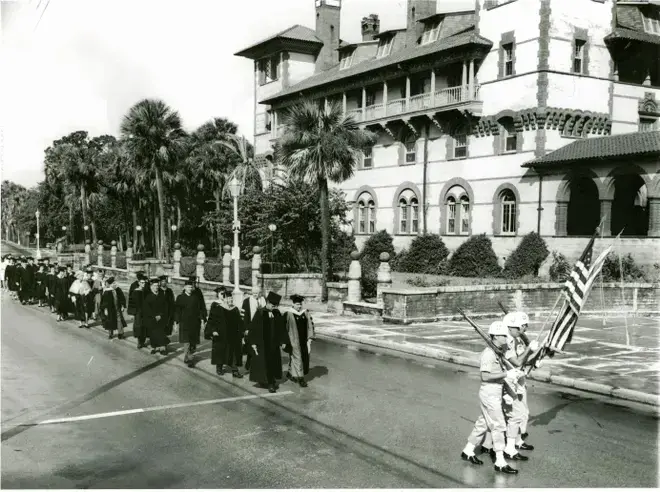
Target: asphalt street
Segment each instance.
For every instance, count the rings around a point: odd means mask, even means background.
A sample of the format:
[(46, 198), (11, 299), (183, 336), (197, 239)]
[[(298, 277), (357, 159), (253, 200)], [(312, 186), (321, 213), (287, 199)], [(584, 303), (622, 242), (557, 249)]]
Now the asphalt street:
[[(211, 369), (208, 345), (201, 346), (200, 361), (194, 370), (184, 366), (180, 349), (165, 358), (137, 350), (133, 341), (110, 341), (98, 331), (81, 329), (71, 323), (56, 323), (50, 314), (33, 307), (22, 306), (2, 296), (2, 487), (7, 488), (145, 488), (476, 487), (656, 487), (658, 483), (658, 416), (640, 405), (619, 406), (575, 392), (567, 395), (540, 383), (530, 387), (531, 424), (529, 441), (536, 446), (527, 463), (515, 464), (521, 471), (517, 476), (497, 475), (489, 462), (478, 468), (458, 458), (477, 415), (478, 374), (442, 362), (433, 366), (384, 355), (373, 355), (326, 342), (315, 342), (312, 355), (312, 380), (305, 390), (286, 382), (274, 397), (248, 381), (216, 376)], [(72, 417), (74, 421), (49, 423), (43, 421)]]

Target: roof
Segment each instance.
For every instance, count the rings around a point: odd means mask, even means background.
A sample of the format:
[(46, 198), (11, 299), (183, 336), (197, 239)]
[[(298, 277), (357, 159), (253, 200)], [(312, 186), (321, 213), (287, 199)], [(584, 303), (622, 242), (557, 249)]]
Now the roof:
[(455, 10), (447, 10), (443, 12), (439, 12), (420, 19), (419, 18), (418, 22), (423, 23), (427, 23), (433, 20), (450, 15), (468, 13), (475, 13), (475, 8), (467, 9), (463, 8), (459, 8)]
[(283, 91), (259, 102), (262, 103), (269, 103), (280, 98), (306, 90), (379, 69), (406, 61), (462, 46), (473, 44), (484, 46), (489, 48), (493, 45), (491, 41), (473, 32), (469, 32), (448, 37), (422, 46), (416, 45), (392, 54), (386, 57), (371, 59), (339, 71), (338, 65), (328, 70), (318, 73)]
[(546, 155), (524, 164), (523, 167), (543, 167), (584, 160), (601, 159), (646, 155), (660, 155), (660, 130), (651, 132), (639, 132), (578, 140), (567, 145)]
[(254, 51), (261, 46), (280, 38), (311, 43), (323, 44), (321, 40), (317, 37), (315, 32), (313, 29), (297, 24), (258, 42), (246, 48), (235, 54), (235, 56), (241, 56), (250, 57), (250, 53)]
[(620, 27), (614, 29), (611, 33), (604, 38), (606, 42), (613, 39), (623, 39), (634, 40), (652, 43), (653, 44), (660, 44), (660, 36), (648, 33), (641, 31), (633, 30)]
[(377, 39), (384, 36), (395, 34), (399, 32), (406, 31), (406, 28), (398, 28), (394, 29), (395, 28), (391, 29), (385, 30), (373, 35), (374, 39)]

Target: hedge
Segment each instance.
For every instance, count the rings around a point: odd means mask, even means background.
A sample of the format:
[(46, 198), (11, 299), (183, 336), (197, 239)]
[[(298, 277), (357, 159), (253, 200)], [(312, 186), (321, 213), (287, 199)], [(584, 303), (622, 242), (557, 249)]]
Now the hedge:
[(362, 277), (361, 281), (362, 293), (364, 299), (376, 297), (377, 277), (377, 273), (380, 262), (379, 258), (381, 253), (386, 252), (390, 255), (390, 261), (396, 260), (396, 254), (394, 249), (392, 236), (386, 230), (381, 230), (368, 238), (363, 247), (360, 260), (362, 269)]
[(448, 270), (450, 275), (466, 277), (481, 277), (500, 276), (501, 270), (497, 261), (497, 257), (492, 247), (491, 240), (484, 234), (472, 236), (466, 241), (460, 245), (450, 259)]
[(506, 260), (504, 268), (503, 275), (508, 278), (520, 278), (529, 275), (538, 276), (539, 269), (547, 257), (549, 253), (546, 243), (536, 232), (531, 232), (525, 236), (516, 248)]
[(431, 274), (439, 275), (444, 273), (446, 269), (445, 263), (449, 252), (440, 236), (436, 234), (426, 234), (414, 238), (410, 245), (409, 249), (405, 250), (398, 254), (392, 267), (394, 271), (410, 273)]

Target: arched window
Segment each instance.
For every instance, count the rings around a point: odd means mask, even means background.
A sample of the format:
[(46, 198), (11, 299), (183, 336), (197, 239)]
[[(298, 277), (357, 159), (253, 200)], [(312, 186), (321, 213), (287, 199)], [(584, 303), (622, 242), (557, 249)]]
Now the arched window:
[(516, 199), (514, 193), (509, 189), (505, 189), (500, 194), (501, 220), (501, 226), (500, 230), (502, 234), (516, 234)]
[(417, 234), (419, 230), (419, 200), (415, 193), (410, 189), (405, 189), (399, 196), (398, 206), (399, 226), (398, 234)]
[(461, 220), (460, 234), (469, 234), (470, 214), (470, 204), (469, 199), (466, 194), (460, 198), (461, 206), (460, 212)]
[(457, 185), (450, 188), (447, 192), (444, 201), (446, 208), (446, 235), (466, 235), (470, 233), (470, 200), (468, 194), (462, 186)]
[(447, 198), (447, 234), (456, 234), (456, 215), (457, 217), (456, 200), (452, 195)]
[(376, 211), (375, 202), (372, 196), (368, 192), (364, 192), (359, 197), (357, 203), (357, 210), (358, 232), (360, 234), (372, 234), (375, 232), (376, 224)]

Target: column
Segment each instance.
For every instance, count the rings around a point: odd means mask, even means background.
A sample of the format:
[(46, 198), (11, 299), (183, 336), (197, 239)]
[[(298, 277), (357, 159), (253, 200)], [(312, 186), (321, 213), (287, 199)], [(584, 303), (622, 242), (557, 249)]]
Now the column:
[(432, 108), (435, 107), (435, 103), (436, 83), (436, 76), (435, 69), (431, 69), (431, 87), (430, 104)]
[(379, 258), (380, 264), (377, 274), (377, 305), (383, 307), (383, 290), (389, 289), (392, 283), (391, 268), (389, 264), (390, 256), (387, 252), (381, 253)]
[(342, 95), (342, 103), (343, 113), (345, 117), (347, 110), (347, 99), (346, 92), (343, 92)]
[(600, 202), (600, 217), (605, 217), (601, 232), (603, 236), (611, 236), (611, 221), (612, 199), (601, 199)]
[(328, 107), (329, 107), (328, 103), (328, 99), (326, 96), (324, 99), (324, 107), (326, 112), (328, 111)]
[(359, 261), (360, 256), (361, 256), (359, 251), (353, 251), (350, 255), (352, 260), (349, 267), (348, 276), (348, 296), (347, 300), (350, 302), (359, 302), (362, 300), (361, 295), (361, 265)]
[(180, 277), (181, 257), (182, 259), (181, 246), (178, 242), (174, 244), (173, 263), (173, 277)]
[(261, 263), (261, 247), (255, 246), (253, 249), (253, 255), (251, 267), (252, 289), (252, 294), (259, 294), (261, 290), (259, 284), (258, 274), (260, 273)]
[(386, 79), (383, 83), (383, 116), (387, 116), (388, 95), (388, 87)]
[(649, 217), (649, 224), (648, 237), (660, 237), (660, 197), (648, 197)]
[(477, 98), (474, 97), (474, 60), (470, 59), (469, 63), (468, 82), (468, 100), (472, 100)]
[(225, 245), (223, 248), (224, 254), (222, 260), (222, 278), (223, 284), (229, 285), (231, 282), (230, 278), (231, 264), (232, 259), (231, 256), (231, 246)]
[(133, 243), (130, 241), (128, 241), (126, 251), (125, 253), (126, 257), (127, 265), (127, 269), (129, 269), (129, 264), (132, 260), (133, 254)]
[(465, 91), (466, 91), (467, 87), (467, 65), (466, 61), (463, 61), (462, 68), (462, 73), (461, 94), (461, 100), (463, 100)]
[(91, 240), (87, 239), (85, 242), (85, 247), (84, 249), (85, 253), (86, 265), (90, 265), (91, 263)]
[(366, 88), (364, 87), (362, 87), (362, 112), (361, 121), (365, 121), (366, 113)]
[(99, 267), (103, 267), (103, 242), (102, 240), (98, 240), (97, 255), (98, 253), (97, 260), (97, 264)]
[(111, 268), (116, 268), (117, 264), (116, 260), (117, 252), (117, 241), (112, 239), (111, 243), (110, 260), (110, 264)]
[(556, 221), (557, 219), (556, 234), (558, 236), (567, 236), (567, 221), (568, 201), (562, 202), (557, 202), (556, 207)]
[(408, 74), (406, 77), (406, 94), (405, 109), (406, 113), (409, 109), (411, 93), (411, 84), (410, 77)]
[(196, 275), (200, 281), (204, 281), (204, 266), (205, 260), (204, 245), (199, 244), (197, 248), (198, 252), (196, 258)]

